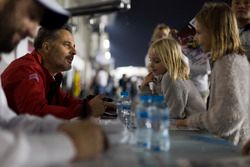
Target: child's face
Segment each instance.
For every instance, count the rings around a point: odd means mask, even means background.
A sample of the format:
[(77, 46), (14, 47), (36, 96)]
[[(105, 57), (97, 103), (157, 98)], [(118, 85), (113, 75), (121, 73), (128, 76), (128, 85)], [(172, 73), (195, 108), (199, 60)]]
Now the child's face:
[(157, 35), (157, 39), (160, 39), (168, 36), (169, 35), (169, 31), (167, 29), (163, 29), (159, 31)]
[(151, 70), (155, 76), (157, 76), (163, 74), (167, 71), (161, 60), (159, 56), (153, 52), (152, 51), (149, 55), (150, 63)]
[(196, 32), (195, 39), (201, 46), (204, 52), (209, 52), (211, 48), (211, 39), (209, 33), (206, 28), (205, 29), (202, 25), (201, 26), (197, 20), (196, 22)]

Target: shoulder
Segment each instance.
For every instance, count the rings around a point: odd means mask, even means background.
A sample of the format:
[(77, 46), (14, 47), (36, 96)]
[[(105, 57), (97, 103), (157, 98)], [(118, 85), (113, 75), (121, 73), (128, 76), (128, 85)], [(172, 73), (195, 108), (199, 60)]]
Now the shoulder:
[(167, 73), (165, 74), (164, 75), (162, 79), (161, 85), (165, 90), (168, 89), (170, 90), (171, 89), (172, 91), (177, 90), (175, 91), (179, 90), (178, 91), (182, 90), (183, 91), (188, 86), (187, 83), (190, 80), (181, 80), (179, 79), (175, 80), (171, 79), (169, 75)]
[(161, 85), (164, 89), (164, 87), (169, 87), (167, 86), (173, 84), (173, 81), (167, 73), (165, 73), (162, 77), (161, 81)]
[(241, 68), (243, 66), (249, 66), (249, 63), (247, 59), (246, 55), (241, 55), (237, 54), (233, 53), (235, 54), (228, 54), (219, 59), (215, 62), (214, 67), (219, 68), (226, 68), (224, 67), (233, 68)]
[(230, 81), (237, 79), (240, 80), (245, 81), (249, 79), (250, 67), (250, 65), (245, 55), (233, 54), (228, 54), (221, 58), (216, 61), (213, 68), (212, 72), (214, 76), (213, 77), (221, 80)]
[(17, 75), (26, 74), (28, 72), (40, 71), (41, 69), (41, 67), (39, 63), (35, 60), (34, 56), (31, 55), (33, 54), (27, 54), (15, 60), (3, 71), (2, 76), (8, 76), (12, 75), (16, 76)]
[(31, 54), (27, 54), (23, 56), (14, 60), (8, 67), (12, 68), (17, 67), (23, 66), (28, 67), (36, 65), (37, 63), (34, 56)]

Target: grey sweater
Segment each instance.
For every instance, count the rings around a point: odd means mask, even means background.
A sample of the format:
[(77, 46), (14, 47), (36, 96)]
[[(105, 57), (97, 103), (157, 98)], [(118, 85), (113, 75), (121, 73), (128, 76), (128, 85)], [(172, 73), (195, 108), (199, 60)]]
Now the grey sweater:
[(161, 90), (165, 98), (167, 106), (168, 106), (170, 113), (170, 117), (176, 119), (182, 119), (187, 117), (193, 114), (203, 112), (201, 113), (206, 112), (206, 107), (204, 102), (200, 94), (197, 89), (192, 82), (193, 81), (187, 80), (172, 80), (168, 74), (166, 72), (163, 77), (161, 81)]
[(188, 122), (189, 126), (195, 127), (204, 128), (213, 133), (219, 136), (227, 139), (231, 141), (235, 144), (244, 144), (250, 137), (249, 119), (250, 99), (250, 66), (246, 56), (242, 56), (236, 54), (226, 55), (215, 62), (211, 75), (211, 84), (210, 99), (209, 108), (208, 112), (198, 113), (188, 118)]
[[(191, 115), (192, 114), (200, 112), (206, 112), (206, 107), (204, 102), (200, 94), (197, 89), (192, 82), (193, 81), (187, 80), (172, 80), (166, 72), (162, 77), (155, 82), (156, 93), (161, 94), (163, 94), (168, 108), (170, 112), (170, 118), (175, 119), (183, 119)], [(140, 87), (142, 93), (150, 93), (148, 86), (144, 86), (146, 87)]]

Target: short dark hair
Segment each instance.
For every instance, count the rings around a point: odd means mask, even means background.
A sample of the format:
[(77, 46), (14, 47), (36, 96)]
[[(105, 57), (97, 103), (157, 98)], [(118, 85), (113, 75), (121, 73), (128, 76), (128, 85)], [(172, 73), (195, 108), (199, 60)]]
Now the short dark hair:
[(60, 30), (66, 30), (70, 32), (72, 35), (72, 27), (69, 25), (67, 24), (58, 29), (52, 30), (47, 29), (43, 27), (41, 27), (38, 31), (38, 33), (34, 41), (34, 47), (37, 52), (38, 50), (38, 49), (42, 48), (42, 45), (45, 41), (50, 40), (54, 40), (59, 37), (58, 36), (57, 32)]

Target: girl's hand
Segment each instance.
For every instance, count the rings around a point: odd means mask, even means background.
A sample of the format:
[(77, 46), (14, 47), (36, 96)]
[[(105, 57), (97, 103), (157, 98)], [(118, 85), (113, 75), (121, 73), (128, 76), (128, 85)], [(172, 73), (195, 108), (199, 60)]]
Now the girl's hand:
[(154, 78), (154, 76), (152, 72), (150, 73), (146, 76), (145, 77), (143, 81), (141, 86), (144, 86), (142, 87), (147, 86), (148, 86), (149, 82), (153, 82)]

